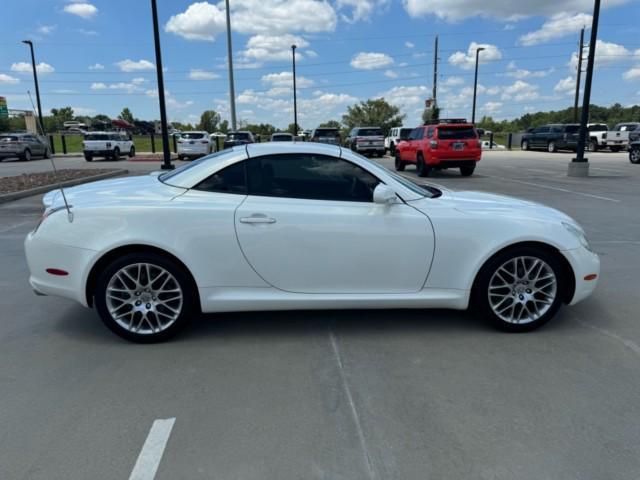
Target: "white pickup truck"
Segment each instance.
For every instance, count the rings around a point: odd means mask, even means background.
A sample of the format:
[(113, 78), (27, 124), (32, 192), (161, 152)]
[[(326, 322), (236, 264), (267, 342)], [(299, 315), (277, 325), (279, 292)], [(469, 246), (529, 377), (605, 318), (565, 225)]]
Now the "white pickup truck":
[(630, 132), (635, 130), (640, 124), (637, 122), (626, 122), (617, 124), (614, 129), (609, 131), (605, 136), (605, 145), (613, 152), (617, 152), (624, 149), (628, 149), (630, 141), (629, 136)]
[(602, 123), (587, 123), (588, 131), (587, 148), (589, 152), (594, 152), (602, 148), (606, 147), (606, 136), (609, 129), (607, 124)]
[(110, 158), (114, 160), (119, 160), (121, 155), (128, 155), (130, 158), (135, 156), (135, 148), (133, 143), (126, 134), (115, 132), (90, 132), (85, 135), (83, 142), (84, 159), (89, 162), (93, 161), (93, 157), (99, 157)]

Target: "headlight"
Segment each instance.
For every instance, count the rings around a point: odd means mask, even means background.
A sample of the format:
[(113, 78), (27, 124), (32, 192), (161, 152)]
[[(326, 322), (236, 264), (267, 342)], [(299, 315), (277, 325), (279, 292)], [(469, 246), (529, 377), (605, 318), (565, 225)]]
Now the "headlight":
[(592, 251), (589, 244), (584, 231), (580, 228), (573, 224), (562, 222), (562, 224), (566, 229), (568, 231), (575, 236), (583, 247), (590, 251)]

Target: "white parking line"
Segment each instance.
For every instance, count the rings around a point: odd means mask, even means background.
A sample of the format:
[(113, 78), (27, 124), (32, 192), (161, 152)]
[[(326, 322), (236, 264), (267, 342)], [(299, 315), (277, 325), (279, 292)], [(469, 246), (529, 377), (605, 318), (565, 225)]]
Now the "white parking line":
[(599, 199), (601, 200), (619, 203), (620, 200), (582, 192), (575, 191), (558, 187), (557, 187), (518, 180), (512, 178), (502, 177), (490, 175), (485, 175), (486, 177), (493, 178), (505, 181), (509, 181), (532, 186), (545, 189), (555, 190), (582, 196)]
[(595, 326), (580, 319), (572, 315), (574, 321), (589, 329), (591, 329), (620, 343), (625, 347), (631, 350), (636, 354), (640, 355), (640, 345), (611, 331)]
[(158, 419), (154, 421), (131, 474), (128, 480), (152, 480), (154, 479), (176, 418), (170, 418), (168, 419)]

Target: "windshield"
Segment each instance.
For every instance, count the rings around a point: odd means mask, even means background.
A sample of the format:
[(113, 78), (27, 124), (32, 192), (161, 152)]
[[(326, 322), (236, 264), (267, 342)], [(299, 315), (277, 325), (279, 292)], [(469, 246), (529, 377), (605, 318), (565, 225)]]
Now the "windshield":
[(438, 138), (443, 140), (450, 139), (471, 139), (476, 138), (476, 134), (473, 127), (438, 127)]
[(236, 150), (231, 148), (215, 153), (211, 154), (193, 161), (182, 166), (172, 171), (164, 173), (159, 176), (159, 180), (165, 183), (172, 178), (188, 170), (198, 166), (205, 162), (209, 161), (213, 159), (218, 159), (226, 155), (233, 153)]
[(96, 141), (109, 140), (109, 135), (107, 134), (89, 134), (85, 136), (85, 139), (91, 141)]
[(607, 125), (602, 124), (598, 124), (596, 125), (592, 125), (588, 127), (588, 130), (593, 132), (604, 131), (608, 131), (608, 129)]
[(249, 138), (249, 133), (243, 132), (233, 132), (235, 133), (230, 133), (227, 135), (227, 139), (230, 140), (248, 140)]
[(316, 129), (315, 134), (316, 137), (338, 137), (339, 133), (337, 129)]
[(358, 136), (382, 136), (382, 130), (378, 128), (366, 128), (364, 129), (360, 129), (358, 132)]
[(580, 128), (580, 126), (578, 125), (567, 125), (565, 128), (565, 132), (568, 133), (578, 133)]
[(181, 136), (182, 139), (200, 139), (204, 138), (205, 135), (202, 133), (183, 133)]

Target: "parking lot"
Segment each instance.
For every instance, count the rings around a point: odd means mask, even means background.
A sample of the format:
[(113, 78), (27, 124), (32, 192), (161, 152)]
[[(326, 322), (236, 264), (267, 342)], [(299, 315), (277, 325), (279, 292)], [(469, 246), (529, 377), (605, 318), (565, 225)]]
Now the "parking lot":
[[(640, 165), (630, 164), (626, 153), (591, 153), (589, 178), (566, 177), (570, 153), (486, 151), (473, 177), (461, 177), (457, 170), (436, 172), (426, 180), (454, 190), (490, 191), (538, 201), (570, 214), (583, 226), (602, 263), (601, 281), (594, 295), (578, 305), (563, 309), (545, 328), (523, 335), (496, 332), (464, 312), (395, 310), (242, 313), (208, 315), (193, 322), (185, 334), (166, 344), (138, 345), (123, 341), (104, 328), (96, 313), (65, 299), (35, 296), (29, 287), (22, 242), (41, 214), (40, 196), (0, 205), (0, 309), (3, 313), (0, 325), (0, 479), (128, 478), (138, 467), (148, 473), (158, 464), (156, 479), (506, 479), (637, 479), (640, 468), (640, 302), (637, 277), (640, 267)], [(1, 175), (50, 169), (48, 160), (0, 163)], [(115, 167), (114, 161), (89, 164), (79, 157), (58, 159), (58, 168)], [(159, 168), (157, 163), (121, 161), (116, 165), (136, 174)], [(416, 181), (413, 166), (402, 174)], [(390, 169), (393, 161), (387, 157), (379, 161)]]

